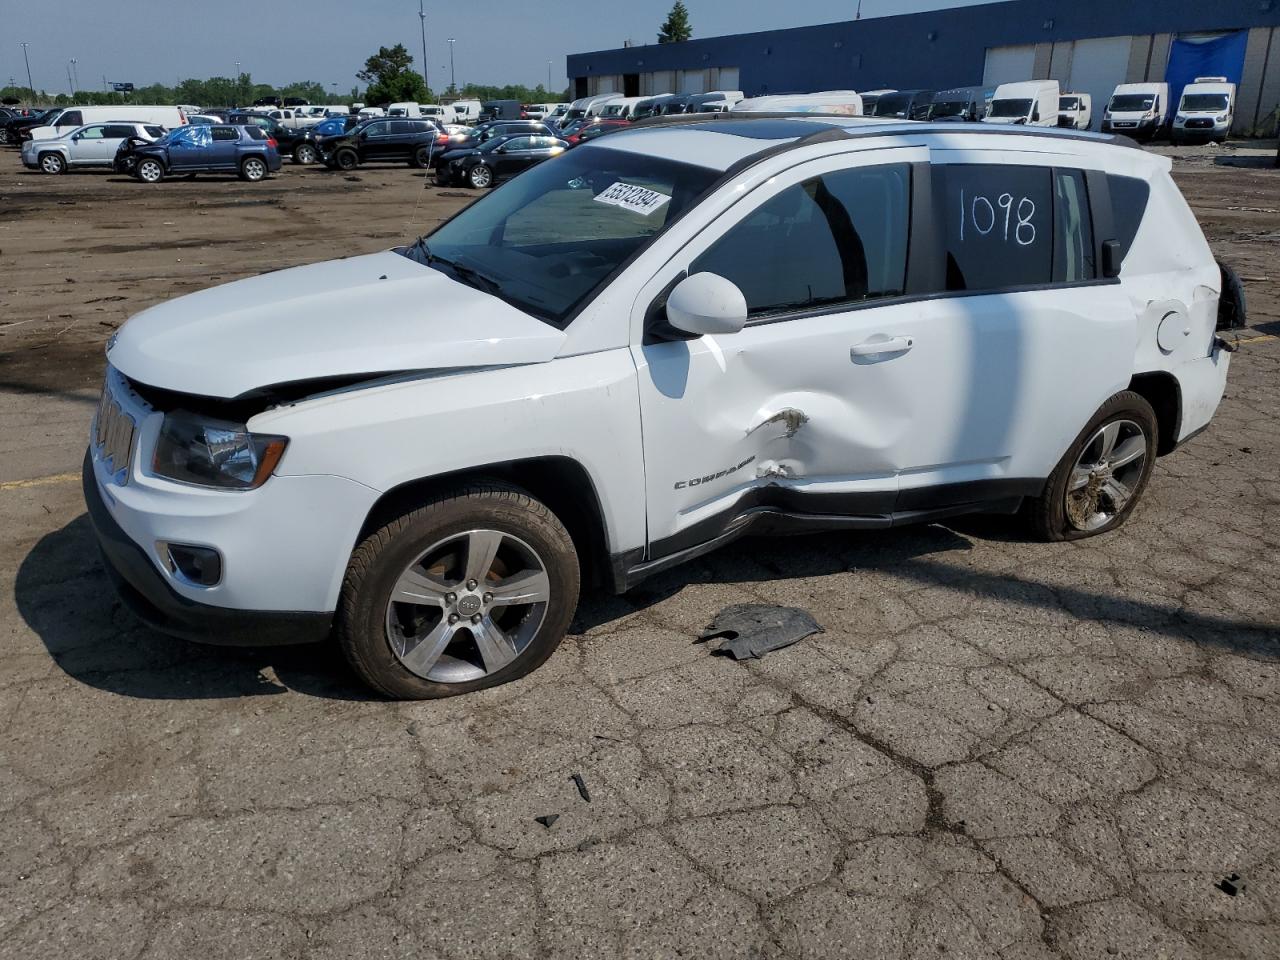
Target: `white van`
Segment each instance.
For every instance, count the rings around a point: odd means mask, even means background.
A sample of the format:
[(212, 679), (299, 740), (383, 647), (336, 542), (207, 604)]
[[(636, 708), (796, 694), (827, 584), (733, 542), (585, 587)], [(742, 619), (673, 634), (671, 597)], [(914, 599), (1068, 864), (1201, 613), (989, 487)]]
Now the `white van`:
[(22, 132), (23, 139), (40, 140), (68, 134), (73, 130), (86, 124), (113, 121), (134, 121), (171, 129), (187, 124), (186, 115), (178, 106), (162, 106), (130, 105), (126, 106), (75, 106), (65, 108), (52, 116), (47, 124)]
[(478, 119), (482, 106), (481, 100), (458, 100), (450, 105), (452, 112), (452, 119), (458, 122), (474, 121)]
[[(628, 120), (632, 118), (638, 105), (648, 98), (636, 97), (627, 97), (609, 101), (602, 104), (598, 114), (601, 118)], [(592, 116), (597, 114), (588, 114)]]
[(381, 117), (385, 116), (385, 112), (382, 108), (374, 106), (367, 106), (361, 108), (358, 113), (358, 116), (365, 118)]
[(1236, 86), (1224, 77), (1197, 77), (1194, 82), (1185, 86), (1172, 124), (1172, 139), (1175, 144), (1198, 140), (1221, 143), (1226, 141), (1233, 122), (1236, 96)]
[(1114, 90), (1102, 117), (1101, 132), (1123, 134), (1139, 140), (1149, 140), (1164, 133), (1170, 117), (1169, 87), (1167, 83), (1130, 83), (1118, 85)]
[[(1168, 499), (1190, 494), (1177, 469), (1154, 472), (1156, 461), (1209, 425), (1223, 395), (1231, 356), (1217, 329), (1245, 322), (1236, 278), (1220, 267), (1170, 173), (1171, 159), (1068, 131), (808, 116), (782, 124), (743, 118), (724, 136), (677, 124), (624, 129), (519, 174), (519, 188), (492, 191), (416, 242), (391, 250), (268, 273), (165, 301), (131, 318), (109, 342), (104, 384), (83, 467), (83, 493), (111, 580), (146, 623), (175, 635), (221, 643), (335, 639), (356, 673), (385, 697), (449, 697), (515, 679), (544, 663), (567, 632), (583, 585), (600, 582), (619, 592), (747, 533), (879, 529), (973, 513), (1022, 513), (1033, 536), (1052, 542), (1119, 534), (1149, 487)], [(912, 218), (935, 225), (927, 243), (910, 242)], [(571, 216), (575, 243), (546, 244), (563, 233)]]
[(1018, 83), (1003, 83), (997, 87), (986, 116), (982, 118), (982, 123), (1022, 123), (1034, 127), (1056, 127), (1058, 123), (1058, 80), (1024, 80)]
[(345, 105), (331, 105), (324, 108), (324, 113), (321, 115), (325, 118), (347, 116), (351, 114), (351, 108)]
[(743, 99), (732, 106), (730, 113), (750, 113), (769, 112), (792, 113), (809, 113), (838, 116), (863, 116), (863, 104), (860, 94), (851, 90), (836, 90), (804, 94), (770, 95)]
[(1071, 129), (1090, 130), (1092, 120), (1091, 95), (1077, 92), (1065, 92), (1060, 95), (1058, 103), (1058, 126)]
[(389, 117), (401, 117), (415, 119), (420, 119), (423, 115), (420, 106), (417, 102), (397, 102), (389, 105), (386, 115)]
[(598, 108), (594, 113), (588, 114), (592, 107), (603, 104), (610, 101), (623, 99), (620, 93), (610, 93), (581, 98), (573, 101), (559, 122), (562, 127), (573, 121), (599, 114)]
[(689, 112), (702, 113), (712, 113), (729, 112), (735, 104), (742, 101), (745, 97), (743, 91), (714, 90), (703, 94), (695, 95), (690, 98)]

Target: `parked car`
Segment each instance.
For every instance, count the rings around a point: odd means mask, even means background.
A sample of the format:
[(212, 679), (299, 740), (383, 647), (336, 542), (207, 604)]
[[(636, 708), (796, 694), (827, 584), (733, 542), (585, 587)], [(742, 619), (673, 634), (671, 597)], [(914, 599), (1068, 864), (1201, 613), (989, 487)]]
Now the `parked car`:
[(1037, 80), (1001, 84), (996, 88), (986, 117), (982, 118), (982, 122), (997, 124), (1009, 124), (1058, 127), (1058, 104), (1060, 93), (1058, 80)]
[[(548, 659), (569, 626), (584, 582), (622, 590), (748, 533), (874, 529), (983, 512), (1021, 512), (1034, 535), (1055, 542), (1111, 534), (1131, 518), (1149, 482), (1173, 486), (1177, 472), (1152, 477), (1154, 463), (1208, 426), (1224, 392), (1230, 355), (1214, 328), (1242, 305), (1170, 174), (1171, 160), (1066, 130), (800, 119), (760, 121), (750, 137), (726, 123), (634, 127), (540, 165), (474, 203), (409, 247), (286, 270), (165, 301), (132, 318), (114, 337), (82, 477), (89, 516), (120, 598), (156, 629), (216, 643), (335, 639), (356, 673), (383, 696), (428, 699), (494, 686), (527, 674)], [(994, 225), (1008, 194), (1008, 230)]]
[(1091, 97), (1088, 93), (1066, 92), (1059, 96), (1058, 111), (1058, 125), (1070, 129), (1088, 130), (1092, 122)]
[(303, 164), (309, 162), (315, 162), (313, 158), (307, 161), (304, 150), (299, 158), (299, 147), (305, 142), (307, 129), (298, 129), (284, 126), (281, 122), (265, 113), (256, 111), (237, 111), (229, 114), (226, 122), (233, 125), (255, 126), (261, 128), (269, 138), (276, 142), (277, 149), (281, 156), (290, 156), (295, 163)]
[(254, 125), (230, 125), (198, 126), (188, 125), (172, 131), (153, 143), (139, 145), (134, 139), (123, 142), (120, 149), (128, 158), (117, 155), (117, 168), (129, 166), (134, 177), (145, 183), (156, 183), (168, 176), (215, 172), (238, 174), (242, 180), (254, 182), (262, 180), (269, 174), (280, 170), (281, 162), (276, 142), (261, 127)]
[(480, 100), (459, 100), (449, 105), (450, 114), (448, 118), (456, 122), (465, 122), (474, 123), (479, 121), (482, 104)]
[(517, 100), (488, 100), (483, 102), (479, 115), (479, 120), (500, 120), (504, 119), (515, 120), (522, 119), (522, 103)]
[(211, 114), (189, 114), (187, 117), (187, 123), (195, 125), (205, 125), (223, 123), (226, 121), (220, 116)]
[(289, 151), (294, 163), (302, 165), (307, 165), (319, 162), (321, 157), (317, 141), (323, 138), (341, 136), (363, 122), (358, 116), (346, 114), (325, 119), (305, 130)]
[(469, 151), (494, 138), (520, 134), (560, 137), (562, 133), (543, 121), (517, 121), (492, 121), (480, 124), (463, 137), (450, 136), (446, 153), (440, 157), (441, 161), (453, 159), (452, 151)]
[(1148, 83), (1120, 84), (1115, 88), (1102, 116), (1101, 129), (1102, 133), (1121, 133), (1140, 141), (1147, 141), (1166, 134), (1171, 117), (1168, 83)]
[(864, 115), (870, 116), (874, 115), (874, 111), (880, 97), (889, 94), (898, 93), (896, 89), (883, 88), (871, 90), (860, 92), (864, 113)]
[(902, 90), (882, 94), (877, 98), (872, 116), (914, 120), (927, 120), (936, 90), (919, 89), (917, 90)]
[(20, 133), (22, 139), (45, 139), (63, 135), (79, 127), (90, 123), (114, 121), (134, 121), (174, 129), (186, 123), (186, 115), (177, 106), (149, 105), (81, 106), (63, 108), (53, 112), (38, 125), (28, 127)]
[(934, 96), (928, 112), (927, 120), (939, 122), (975, 122), (986, 115), (988, 104), (994, 92), (994, 88), (967, 87), (938, 91)]
[(1236, 85), (1223, 77), (1199, 77), (1184, 87), (1173, 122), (1171, 135), (1173, 143), (1178, 144), (1195, 141), (1224, 143), (1233, 124), (1236, 95)]
[(315, 144), (324, 163), (334, 169), (351, 170), (363, 163), (374, 162), (408, 163), (412, 166), (425, 168), (433, 164), (437, 156), (446, 150), (449, 136), (433, 121), (423, 119), (379, 118), (356, 126), (344, 134), (316, 139)]
[(40, 126), (59, 111), (59, 107), (26, 114), (19, 114), (0, 122), (0, 142), (9, 145), (18, 145), (22, 139), (21, 133), (28, 128)]
[(478, 147), (451, 158), (446, 164), (437, 164), (437, 185), (444, 186), (462, 184), (481, 189), (493, 186), (543, 161), (562, 154), (570, 146), (564, 141), (548, 135), (514, 135), (492, 139)]
[(558, 121), (562, 126), (572, 121), (586, 117), (593, 106), (622, 98), (622, 93), (608, 93), (580, 98), (571, 102), (563, 115)]
[(832, 116), (863, 116), (863, 101), (856, 91), (836, 90), (805, 94), (793, 94), (771, 95), (744, 99), (733, 105), (730, 114), (745, 114), (763, 112), (809, 113)]
[(285, 107), (262, 111), (265, 115), (277, 121), (281, 126), (295, 130), (301, 130), (317, 122), (304, 112)]
[(609, 132), (631, 126), (631, 121), (620, 119), (606, 119), (602, 118), (586, 122), (572, 132), (564, 135), (563, 140), (571, 147), (589, 141)]
[(65, 136), (25, 142), (22, 148), (22, 162), (27, 168), (55, 175), (74, 169), (95, 168), (112, 169), (120, 145), (132, 137), (150, 143), (165, 135), (162, 127), (136, 122), (91, 123), (75, 129)]

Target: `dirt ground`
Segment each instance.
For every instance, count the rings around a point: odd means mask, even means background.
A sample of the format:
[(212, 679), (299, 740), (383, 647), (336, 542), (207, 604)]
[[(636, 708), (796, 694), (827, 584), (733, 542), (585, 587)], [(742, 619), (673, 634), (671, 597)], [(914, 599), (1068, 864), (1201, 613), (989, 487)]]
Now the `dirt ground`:
[[(1280, 177), (1271, 149), (1179, 150), (1175, 173), (1215, 248), (1245, 276), (1251, 321), (1212, 429), (1159, 464), (1143, 505), (1122, 532), (1075, 546), (1028, 543), (1008, 523), (977, 521), (874, 534), (742, 541), (621, 597), (588, 597), (569, 638), (546, 666), (522, 682), (444, 703), (394, 704), (368, 698), (329, 649), (231, 650), (193, 646), (149, 632), (119, 606), (99, 566), (76, 481), (109, 334), (141, 308), (202, 287), (292, 265), (375, 251), (418, 235), (471, 199), (404, 167), (365, 168), (352, 175), (289, 167), (260, 185), (213, 177), (146, 186), (118, 176), (26, 174), (12, 151), (0, 152), (0, 958), (677, 957), (1268, 958), (1280, 956), (1280, 439)], [(691, 638), (725, 603), (778, 602), (811, 608), (826, 633), (751, 664), (710, 657)], [(1236, 872), (1248, 887), (1232, 897), (1219, 884)]]

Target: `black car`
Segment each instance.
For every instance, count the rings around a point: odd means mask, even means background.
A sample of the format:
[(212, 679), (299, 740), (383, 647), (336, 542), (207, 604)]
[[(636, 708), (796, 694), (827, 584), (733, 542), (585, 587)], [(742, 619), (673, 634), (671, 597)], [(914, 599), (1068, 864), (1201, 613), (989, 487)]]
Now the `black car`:
[(448, 144), (447, 152), (439, 159), (439, 163), (456, 158), (455, 154), (472, 151), (492, 139), (520, 134), (527, 135), (561, 137), (559, 130), (543, 121), (504, 121), (500, 120), (482, 123), (475, 127), (469, 135), (459, 139), (451, 138)]
[(317, 142), (323, 138), (345, 135), (364, 120), (353, 114), (347, 114), (327, 118), (305, 129), (300, 139), (295, 143), (291, 152), (293, 161), (300, 164), (309, 164), (319, 162), (321, 155)]
[(43, 124), (46, 118), (62, 108), (51, 108), (29, 114), (12, 117), (0, 124), (0, 143), (12, 145), (19, 145), (22, 139), (21, 132)]
[(292, 157), (295, 163), (314, 162), (314, 158), (310, 161), (300, 160), (295, 152), (297, 147), (303, 142), (304, 131), (286, 127), (273, 118), (261, 113), (245, 111), (236, 111), (228, 114), (225, 121), (229, 124), (258, 126), (263, 129), (271, 139), (276, 141), (279, 155)]
[(406, 162), (412, 166), (423, 168), (430, 166), (448, 143), (448, 136), (440, 126), (431, 120), (403, 118), (375, 118), (356, 126), (344, 134), (318, 138), (314, 141), (322, 159), (331, 169), (352, 170), (362, 163), (373, 162)]
[(478, 147), (437, 166), (437, 184), (443, 186), (466, 184), (475, 188), (488, 188), (501, 180), (509, 178), (536, 164), (562, 153), (568, 148), (568, 143), (553, 136), (525, 134), (494, 138)]

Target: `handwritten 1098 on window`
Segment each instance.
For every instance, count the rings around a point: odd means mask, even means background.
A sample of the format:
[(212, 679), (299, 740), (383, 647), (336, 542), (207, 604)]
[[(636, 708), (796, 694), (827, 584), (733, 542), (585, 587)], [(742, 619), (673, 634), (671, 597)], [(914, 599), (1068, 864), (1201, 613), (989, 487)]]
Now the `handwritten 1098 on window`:
[(947, 262), (947, 290), (993, 290), (1049, 283), (1052, 279), (1053, 207), (1049, 167), (990, 165), (947, 165), (943, 171)]

